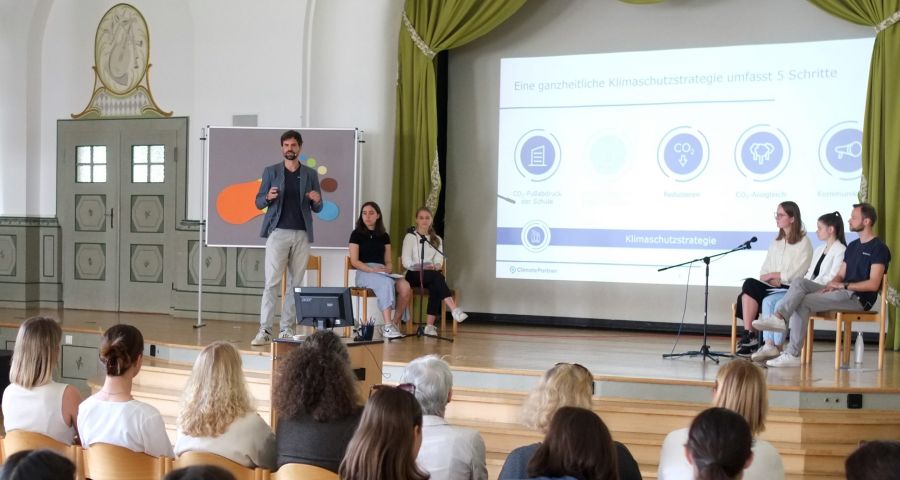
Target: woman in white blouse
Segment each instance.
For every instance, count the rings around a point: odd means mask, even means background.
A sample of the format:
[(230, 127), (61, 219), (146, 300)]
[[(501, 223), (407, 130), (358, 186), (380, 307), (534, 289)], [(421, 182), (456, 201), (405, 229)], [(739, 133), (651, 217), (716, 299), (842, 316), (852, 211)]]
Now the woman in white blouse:
[(18, 331), (9, 374), (10, 384), (3, 392), (2, 409), (5, 432), (20, 430), (42, 434), (70, 446), (76, 434), (76, 422), (81, 396), (75, 386), (54, 382), (53, 375), (59, 362), (62, 331), (55, 319), (36, 315), (23, 322)]
[(761, 303), (773, 287), (786, 287), (792, 279), (801, 276), (809, 264), (812, 256), (812, 247), (803, 225), (799, 207), (795, 202), (786, 201), (779, 204), (774, 215), (778, 232), (776, 239), (769, 245), (765, 260), (760, 270), (759, 278), (748, 278), (744, 282), (736, 303), (736, 317), (743, 319), (744, 329), (740, 342), (738, 353), (744, 355), (749, 354), (757, 350), (760, 342), (756, 332), (752, 328), (752, 322), (757, 318)]
[(462, 322), (469, 316), (456, 305), (442, 272), (443, 266), (442, 240), (433, 229), (433, 217), (431, 211), (425, 207), (420, 207), (416, 213), (416, 225), (414, 230), (407, 233), (403, 239), (401, 260), (403, 267), (407, 269), (405, 277), (412, 288), (423, 287), (430, 293), (427, 308), (426, 326), (424, 331), (425, 335), (436, 335), (437, 331), (434, 325), (437, 316), (441, 310), (441, 301), (451, 310), (453, 319), (458, 322)]
[(248, 467), (261, 467), (274, 470), (277, 451), (273, 432), (260, 416), (252, 404), (251, 398), (244, 376), (239, 352), (230, 342), (218, 341), (209, 345), (201, 352), (194, 365), (182, 398), (181, 414), (178, 419), (178, 431), (175, 446), (175, 454), (179, 456), (186, 451), (198, 451), (216, 454)]
[(166, 432), (164, 421), (159, 411), (151, 405), (134, 399), (132, 395), (132, 384), (142, 366), (144, 343), (142, 333), (135, 326), (121, 324), (115, 325), (104, 332), (100, 348), (100, 359), (105, 368), (106, 376), (102, 389), (85, 400), (79, 408), (78, 423), (82, 446), (86, 448), (96, 443), (105, 443), (156, 456), (173, 456), (172, 446)]

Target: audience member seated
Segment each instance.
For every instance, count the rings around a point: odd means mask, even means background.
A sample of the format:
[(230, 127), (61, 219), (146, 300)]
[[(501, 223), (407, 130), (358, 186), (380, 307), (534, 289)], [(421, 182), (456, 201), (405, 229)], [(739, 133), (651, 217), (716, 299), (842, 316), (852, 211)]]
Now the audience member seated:
[(900, 442), (894, 441), (870, 441), (864, 443), (845, 460), (845, 470), (847, 480), (896, 480), (900, 475)]
[[(768, 442), (757, 437), (765, 430), (765, 422), (768, 408), (767, 389), (765, 380), (762, 370), (747, 360), (737, 359), (726, 364), (719, 369), (714, 389), (713, 405), (730, 410), (742, 416), (746, 421), (755, 440), (753, 445), (754, 461), (742, 478), (749, 480), (784, 480), (784, 469), (782, 460), (777, 450)], [(685, 480), (693, 478), (694, 473), (684, 454), (684, 447), (688, 437), (688, 429), (680, 429), (669, 433), (662, 444), (658, 472), (658, 480)]]
[(289, 463), (311, 464), (336, 472), (360, 420), (361, 410), (353, 373), (350, 365), (349, 354), (339, 337), (330, 331), (318, 331), (308, 337), (304, 343), (290, 353), (282, 363), (275, 382), (273, 405), (277, 412), (277, 467)]
[(228, 342), (218, 341), (207, 346), (199, 355), (194, 365), (184, 391), (174, 453), (179, 456), (186, 451), (209, 452), (229, 459), (244, 466), (274, 469), (276, 457), (275, 437), (271, 429), (259, 415), (253, 406), (243, 373), (240, 355), (237, 349)]
[(78, 423), (82, 445), (86, 448), (95, 443), (104, 443), (119, 446), (153, 456), (173, 456), (172, 446), (168, 438), (162, 416), (156, 408), (132, 397), (132, 385), (142, 366), (144, 343), (141, 332), (133, 326), (118, 324), (105, 331), (101, 339), (100, 359), (105, 368), (106, 377), (102, 389), (84, 401), (79, 408)]
[(50, 450), (29, 450), (18, 452), (7, 457), (0, 474), (0, 480), (75, 480), (76, 467), (70, 460)]
[(43, 434), (67, 445), (72, 445), (76, 433), (76, 421), (81, 397), (77, 389), (73, 386), (53, 381), (53, 374), (59, 362), (62, 331), (57, 322), (51, 318), (36, 316), (28, 319), (20, 326), (17, 335), (9, 375), (10, 385), (3, 391), (2, 410), (5, 431), (21, 430)]
[(743, 472), (755, 458), (751, 448), (753, 443), (750, 425), (741, 415), (726, 408), (713, 407), (703, 411), (692, 421), (684, 449), (684, 454), (688, 462), (692, 465), (693, 473), (690, 478), (697, 480), (739, 480), (743, 478)]
[(362, 415), (359, 427), (353, 436), (348, 447), (346, 456), (340, 466), (339, 474), (342, 480), (425, 480), (431, 477), (416, 464), (416, 459), (422, 440), (422, 410), (414, 395), (414, 386), (410, 384), (402, 384), (397, 387), (375, 385)]
[(452, 480), (487, 479), (485, 444), (479, 432), (472, 429), (451, 425), (444, 419), (446, 406), (452, 397), (452, 375), (449, 365), (434, 354), (415, 359), (408, 364), (400, 381), (415, 385), (415, 395), (423, 411), (422, 442), (417, 458), (418, 465), (430, 474), (432, 480)]
[[(592, 409), (591, 398), (593, 394), (593, 376), (588, 369), (579, 364), (559, 363), (544, 374), (537, 387), (526, 398), (523, 408), (523, 424), (547, 435), (552, 417), (560, 407), (569, 406), (587, 409)], [(507, 458), (499, 476), (499, 480), (528, 478), (527, 467), (531, 459), (542, 444), (536, 443), (514, 449)], [(638, 480), (642, 478), (636, 461), (625, 446), (618, 442), (614, 442), (618, 468), (618, 478), (624, 480)]]
[(570, 478), (600, 480), (614, 480), (618, 478), (617, 458), (618, 454), (610, 433), (603, 421), (591, 410), (575, 407), (561, 407), (554, 413), (543, 442), (535, 452), (528, 464), (527, 471), (529, 478)]
[(198, 465), (177, 469), (172, 471), (165, 476), (163, 480), (235, 480), (235, 477), (229, 472), (223, 468), (211, 465)]

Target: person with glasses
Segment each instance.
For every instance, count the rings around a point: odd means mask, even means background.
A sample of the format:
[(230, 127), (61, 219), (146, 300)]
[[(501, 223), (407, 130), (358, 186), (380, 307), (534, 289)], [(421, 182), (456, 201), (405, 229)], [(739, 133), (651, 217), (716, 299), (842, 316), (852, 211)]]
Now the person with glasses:
[[(561, 407), (577, 407), (591, 410), (594, 390), (594, 377), (587, 368), (577, 363), (558, 363), (544, 374), (535, 389), (530, 392), (523, 405), (522, 420), (525, 425), (546, 435), (554, 414)], [(514, 449), (508, 456), (499, 475), (500, 480), (528, 478), (528, 464), (542, 443), (535, 443)], [(618, 468), (618, 479), (623, 480), (638, 480), (642, 478), (636, 461), (624, 445), (614, 441)]]
[[(827, 284), (839, 272), (843, 259), (846, 246), (843, 224), (843, 220), (839, 212), (832, 212), (818, 217), (816, 234), (817, 238), (823, 243), (816, 248), (806, 274), (801, 281), (811, 281), (821, 285)], [(759, 349), (751, 355), (751, 361), (763, 363), (780, 355), (784, 337), (784, 332), (763, 331), (763, 343)], [(777, 305), (786, 294), (786, 289), (768, 295), (763, 299), (761, 309), (760, 318), (766, 318), (773, 313)]]
[(59, 364), (62, 330), (55, 320), (47, 317), (37, 316), (26, 319), (19, 328), (16, 339), (9, 374), (10, 383), (3, 392), (2, 411), (5, 431), (21, 430), (43, 434), (67, 445), (72, 445), (76, 435), (76, 422), (81, 397), (76, 387), (53, 381), (53, 374)]
[(744, 328), (737, 350), (738, 355), (748, 355), (756, 351), (760, 345), (757, 333), (752, 327), (752, 323), (758, 316), (761, 303), (773, 288), (787, 287), (791, 280), (802, 275), (809, 264), (812, 257), (813, 250), (803, 225), (799, 207), (795, 202), (785, 201), (778, 205), (774, 217), (778, 231), (778, 235), (768, 248), (767, 255), (761, 268), (759, 278), (746, 278), (737, 299), (735, 309), (736, 317), (742, 319)]
[(289, 353), (281, 365), (275, 379), (273, 406), (278, 413), (278, 421), (276, 430), (277, 458), (277, 467), (289, 463), (311, 464), (336, 472), (359, 422), (362, 411), (356, 388), (356, 380), (351, 368), (348, 351), (337, 335), (330, 331), (317, 331), (308, 337), (300, 346)]
[[(768, 407), (767, 388), (765, 378), (761, 368), (744, 359), (736, 359), (721, 367), (718, 371), (713, 391), (713, 406), (731, 410), (744, 418), (754, 439), (753, 444), (753, 463), (744, 472), (743, 480), (784, 480), (784, 469), (782, 460), (774, 445), (758, 437), (764, 431)], [(694, 469), (685, 456), (685, 445), (688, 440), (688, 428), (683, 428), (669, 433), (664, 440), (661, 450), (657, 475), (659, 480), (690, 480), (694, 478)]]
[(414, 359), (406, 366), (400, 381), (409, 383), (415, 386), (415, 395), (423, 411), (422, 444), (417, 457), (418, 464), (431, 475), (432, 480), (484, 480), (488, 479), (485, 444), (479, 432), (472, 429), (452, 425), (444, 419), (447, 403), (452, 399), (452, 373), (448, 364), (436, 355), (430, 355)]
[(411, 384), (402, 384), (397, 387), (377, 386), (372, 390), (356, 432), (351, 440), (339, 470), (340, 478), (346, 480), (426, 480), (431, 477), (416, 464), (416, 457), (422, 442), (422, 429), (423, 419), (422, 410), (414, 395), (415, 387)]
[(805, 339), (809, 317), (812, 312), (831, 310), (869, 310), (875, 305), (884, 275), (888, 270), (891, 254), (886, 244), (874, 234), (873, 228), (877, 219), (876, 209), (868, 203), (854, 204), (848, 224), (852, 232), (858, 233), (859, 237), (847, 246), (839, 272), (825, 286), (809, 281), (799, 281), (793, 283), (773, 314), (766, 318), (753, 322), (753, 327), (759, 330), (784, 332), (790, 323), (789, 344), (779, 357), (770, 360), (765, 364), (770, 367), (800, 367), (800, 355)]

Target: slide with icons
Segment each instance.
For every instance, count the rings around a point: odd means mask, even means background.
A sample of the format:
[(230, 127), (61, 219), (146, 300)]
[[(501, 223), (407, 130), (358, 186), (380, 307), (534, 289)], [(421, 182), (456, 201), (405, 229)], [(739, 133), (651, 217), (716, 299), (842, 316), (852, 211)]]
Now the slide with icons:
[[(723, 286), (739, 285), (743, 278), (756, 275), (776, 231), (773, 215), (780, 201), (797, 201), (814, 245), (816, 220), (823, 213), (838, 211), (847, 218), (857, 198), (862, 165), (862, 129), (872, 38), (828, 41), (529, 58), (501, 59), (497, 209), (496, 278), (684, 284), (688, 269), (656, 270), (661, 267), (734, 248), (754, 236), (760, 238), (751, 250), (717, 259), (709, 284)], [(702, 273), (694, 273), (689, 283), (703, 284)]]

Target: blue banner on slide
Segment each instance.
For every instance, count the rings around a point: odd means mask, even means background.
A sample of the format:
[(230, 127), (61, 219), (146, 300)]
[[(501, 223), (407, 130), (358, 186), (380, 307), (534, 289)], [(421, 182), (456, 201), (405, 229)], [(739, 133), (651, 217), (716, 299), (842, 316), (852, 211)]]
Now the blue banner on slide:
[(739, 231), (703, 231), (608, 229), (550, 228), (540, 232), (523, 232), (523, 228), (505, 227), (497, 227), (497, 245), (522, 245), (528, 247), (538, 242), (551, 246), (599, 247), (618, 248), (683, 249), (727, 250), (738, 246), (755, 236), (759, 240), (755, 246), (765, 250), (775, 236), (772, 232), (763, 233)]

